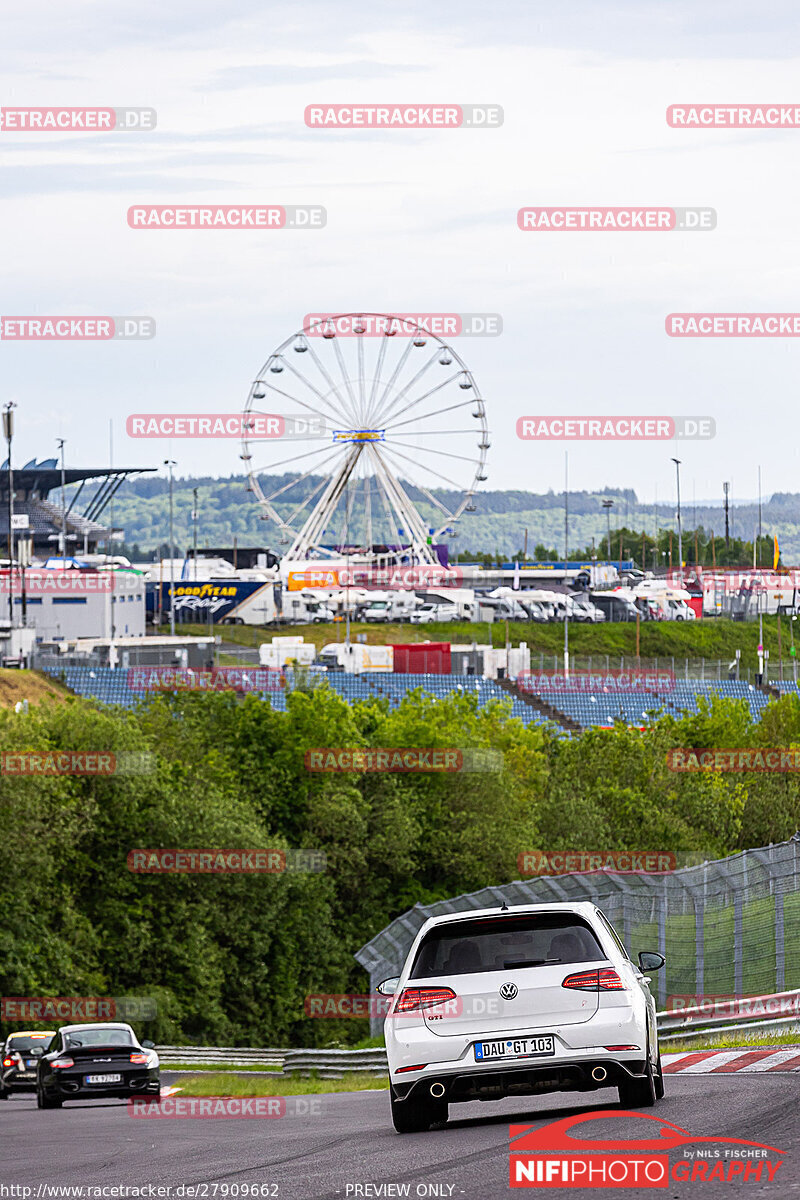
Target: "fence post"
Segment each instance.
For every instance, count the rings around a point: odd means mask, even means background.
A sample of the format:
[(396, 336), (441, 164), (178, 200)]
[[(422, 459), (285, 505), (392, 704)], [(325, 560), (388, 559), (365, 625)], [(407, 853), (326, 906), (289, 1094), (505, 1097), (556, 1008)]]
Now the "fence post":
[(734, 994), (738, 997), (742, 996), (743, 990), (743, 895), (741, 890), (737, 888), (734, 898)]
[[(667, 881), (665, 877), (662, 882), (662, 891), (658, 901), (658, 952), (666, 958), (666, 926), (667, 894)], [(666, 969), (658, 973), (658, 1007), (662, 1011), (666, 1008), (667, 986)]]
[(630, 945), (630, 935), (629, 908), (628, 903), (629, 895), (624, 886), (620, 896), (621, 902), (622, 921), (621, 921), (623, 946), (632, 953)]
[(704, 901), (698, 901), (697, 893), (692, 895), (695, 916), (696, 974), (696, 995), (703, 995), (705, 986), (704, 981)]
[(781, 876), (775, 879), (774, 899), (775, 911), (775, 991), (780, 993), (785, 987), (785, 936), (784, 913), (784, 897), (785, 879)]

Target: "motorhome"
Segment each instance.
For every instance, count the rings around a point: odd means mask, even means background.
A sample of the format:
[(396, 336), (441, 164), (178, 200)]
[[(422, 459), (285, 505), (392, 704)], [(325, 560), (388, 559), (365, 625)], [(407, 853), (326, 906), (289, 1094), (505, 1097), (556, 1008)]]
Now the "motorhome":
[(371, 592), (369, 599), (360, 609), (360, 618), (366, 622), (373, 623), (404, 622), (409, 620), (412, 614), (422, 603), (413, 592), (409, 591)]

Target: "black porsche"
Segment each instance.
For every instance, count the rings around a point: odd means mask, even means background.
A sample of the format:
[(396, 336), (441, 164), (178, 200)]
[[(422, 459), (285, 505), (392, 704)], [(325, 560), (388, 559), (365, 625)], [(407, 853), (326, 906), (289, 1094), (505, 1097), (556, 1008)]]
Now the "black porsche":
[(105, 1023), (69, 1025), (58, 1030), (43, 1057), (39, 1059), (37, 1078), (37, 1107), (42, 1108), (58, 1108), (66, 1100), (84, 1100), (92, 1098), (126, 1098), (144, 1096), (160, 1101), (160, 1066), (153, 1042), (147, 1041), (139, 1042), (132, 1028), (125, 1023)]

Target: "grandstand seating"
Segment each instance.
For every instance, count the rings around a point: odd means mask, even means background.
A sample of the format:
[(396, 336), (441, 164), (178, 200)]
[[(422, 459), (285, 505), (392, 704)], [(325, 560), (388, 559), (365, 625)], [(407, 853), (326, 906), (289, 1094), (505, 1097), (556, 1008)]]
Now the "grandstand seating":
[[(770, 697), (745, 681), (676, 682), (672, 688), (624, 693), (609, 691), (541, 692), (541, 698), (566, 717), (584, 728), (612, 726), (617, 719), (630, 725), (645, 726), (663, 713), (698, 712), (698, 698), (718, 695), (746, 700), (754, 720), (758, 720)], [(407, 693), (418, 688), (435, 699), (454, 694), (476, 695), (481, 706), (493, 699), (512, 700), (511, 715), (526, 724), (552, 724), (547, 717), (518, 697), (512, 697), (495, 681), (477, 676), (469, 676), (376, 672), (357, 675), (338, 671), (330, 671), (320, 677), (349, 703), (373, 697), (388, 699), (391, 707), (396, 707)], [(55, 678), (63, 678), (67, 687), (81, 696), (92, 697), (104, 703), (131, 707), (147, 692), (129, 686), (127, 670), (84, 666), (46, 667), (46, 672)], [(286, 703), (284, 690), (266, 693), (275, 709), (285, 711)], [(773, 684), (782, 691), (800, 694), (794, 683)]]
[(786, 681), (770, 680), (769, 682), (770, 686), (782, 692), (796, 695), (800, 695), (800, 687), (792, 681)]
[(753, 720), (759, 720), (764, 707), (769, 703), (769, 696), (745, 681), (676, 681), (672, 686), (622, 693), (613, 690), (588, 692), (578, 690), (536, 693), (560, 712), (585, 727), (613, 725), (615, 720), (621, 720), (630, 725), (644, 726), (665, 713), (676, 715), (699, 712), (698, 699), (702, 696), (709, 700), (715, 694), (729, 698), (746, 700)]

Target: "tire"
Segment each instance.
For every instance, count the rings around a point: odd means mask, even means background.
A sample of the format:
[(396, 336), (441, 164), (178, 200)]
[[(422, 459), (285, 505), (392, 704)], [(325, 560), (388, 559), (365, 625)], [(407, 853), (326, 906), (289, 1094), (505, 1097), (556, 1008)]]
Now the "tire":
[(658, 1054), (657, 1067), (654, 1079), (656, 1100), (663, 1099), (665, 1092), (665, 1088), (661, 1058), (660, 1048)]
[(10, 1091), (4, 1088), (0, 1088), (0, 1100), (9, 1100)]
[(448, 1107), (447, 1102), (439, 1101), (397, 1101), (393, 1092), (391, 1092), (391, 1103), (392, 1119), (395, 1130), (398, 1134), (421, 1132), (428, 1131), (432, 1125), (446, 1122), (448, 1118)]
[(618, 1086), (619, 1099), (622, 1106), (629, 1109), (645, 1108), (654, 1106), (657, 1098), (656, 1081), (648, 1051), (645, 1074), (643, 1078), (628, 1079)]
[(37, 1108), (44, 1109), (60, 1109), (63, 1102), (60, 1098), (51, 1098), (46, 1095), (41, 1088), (37, 1088)]

